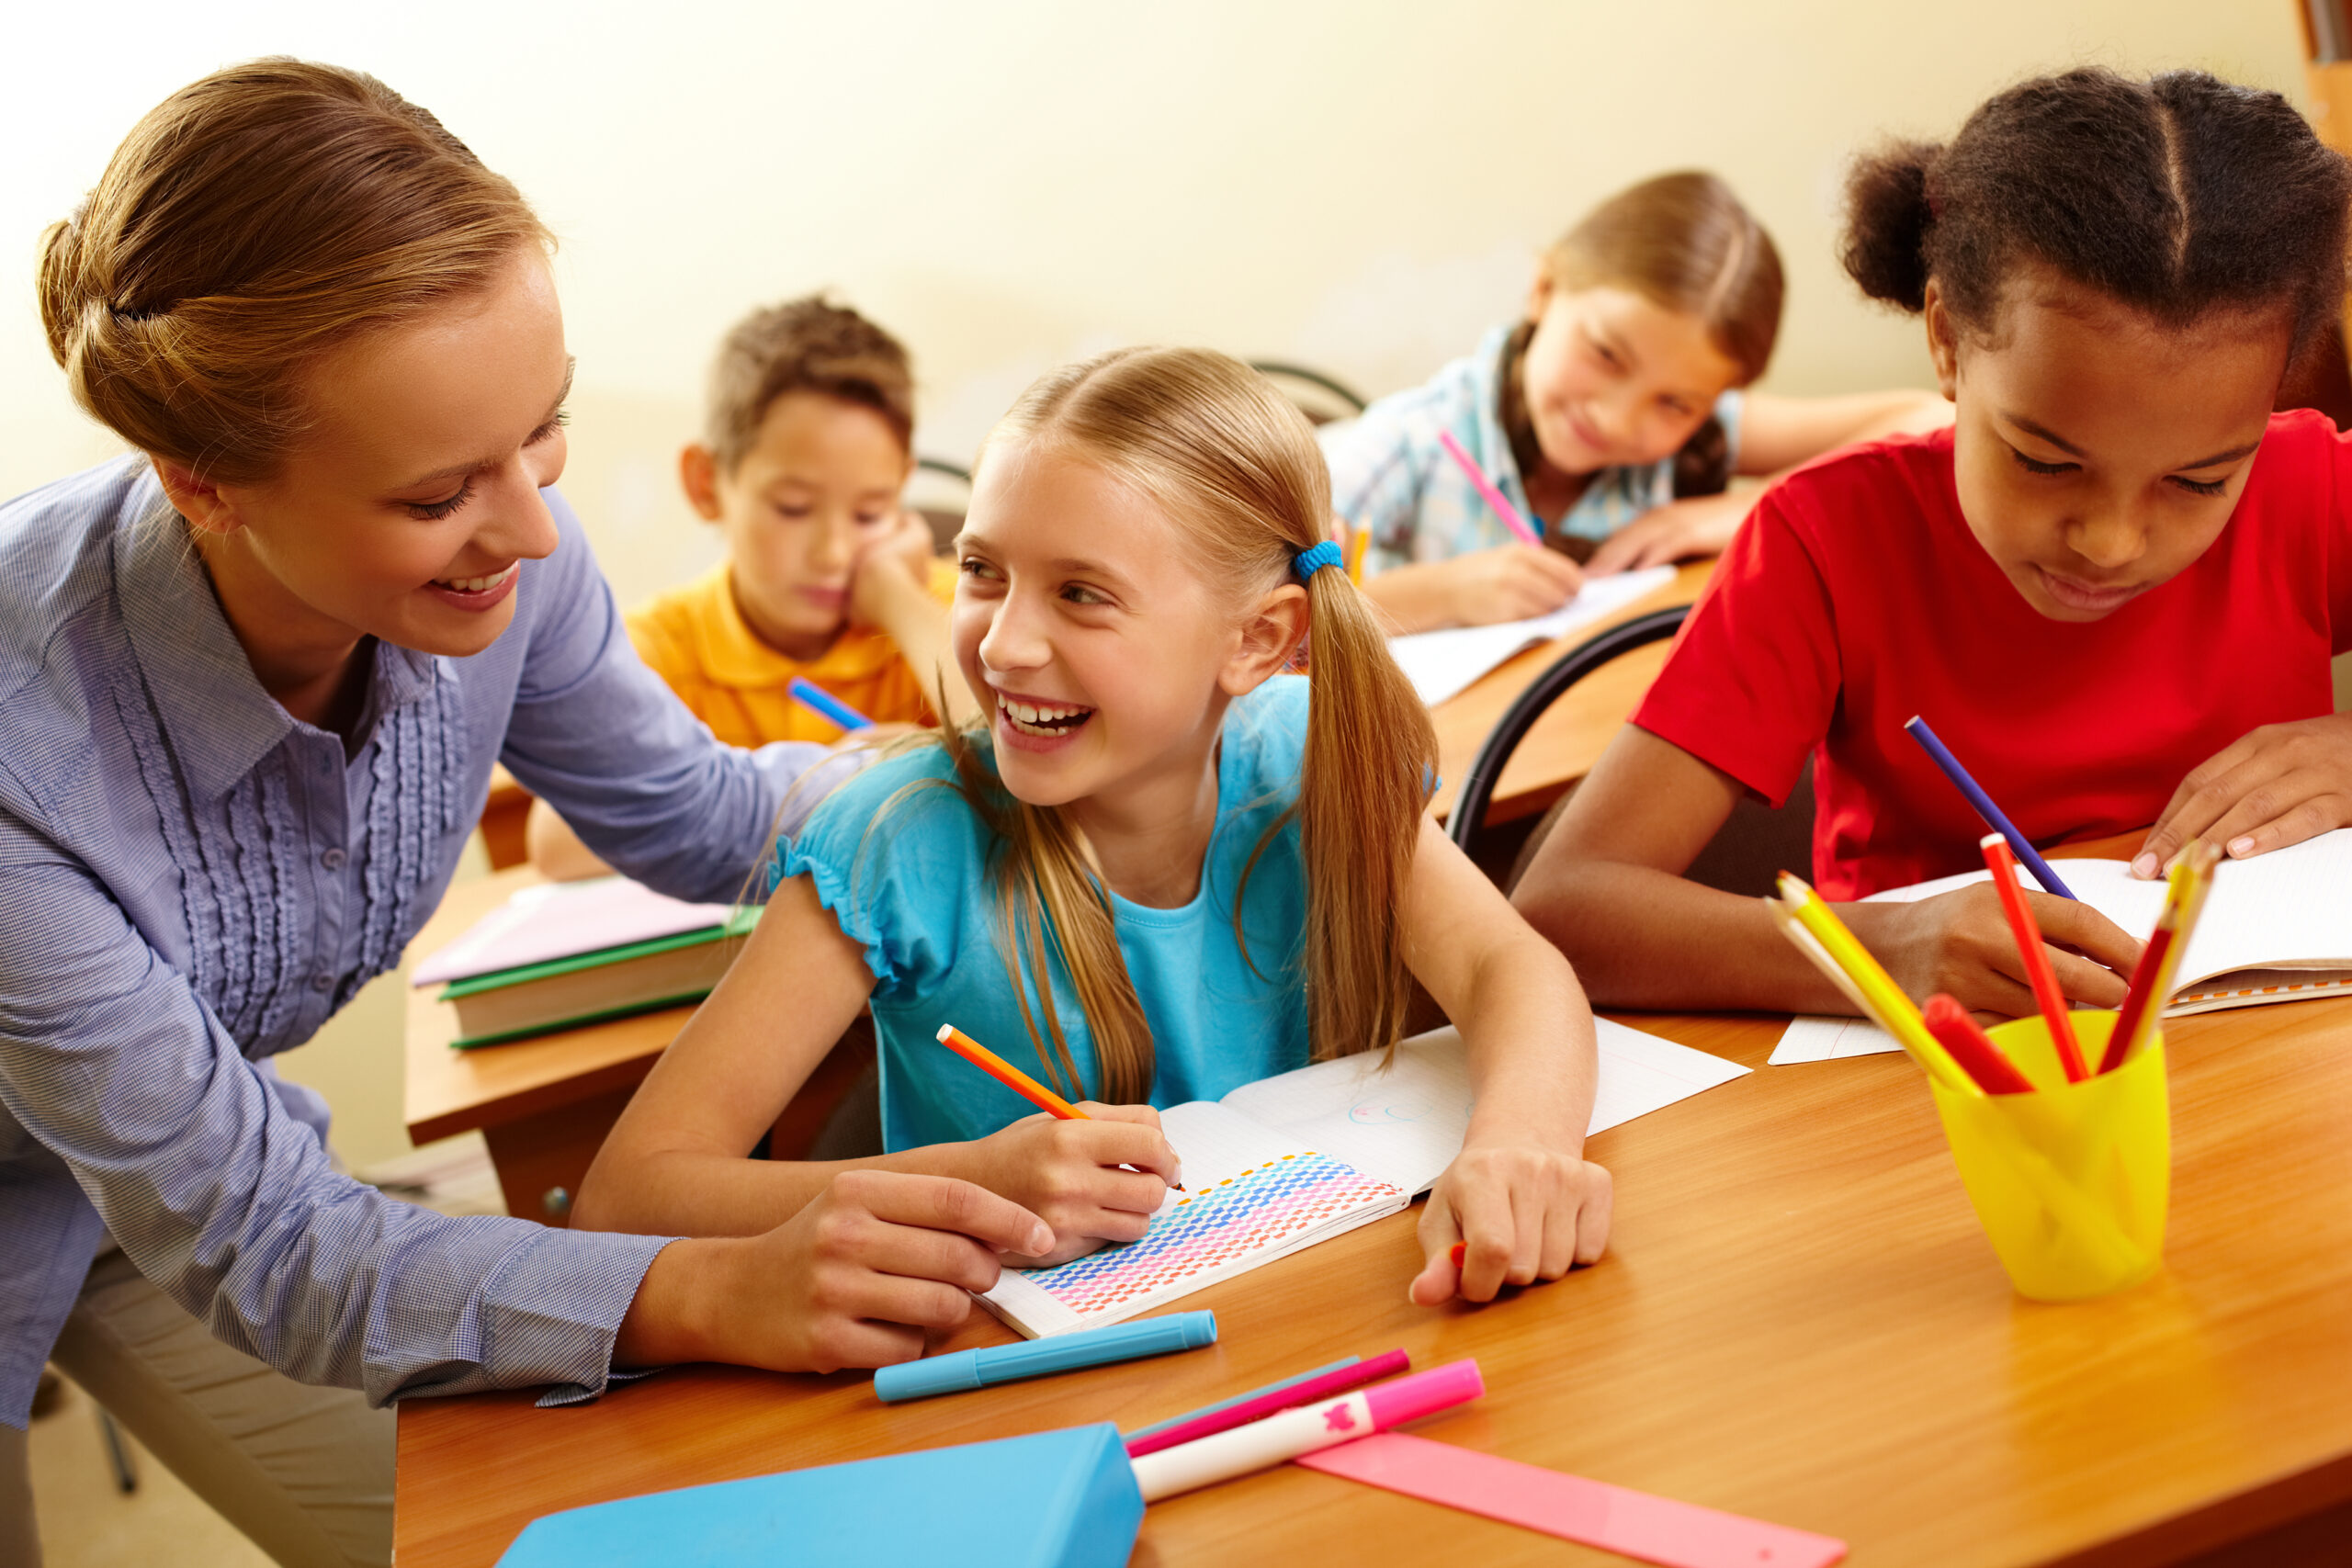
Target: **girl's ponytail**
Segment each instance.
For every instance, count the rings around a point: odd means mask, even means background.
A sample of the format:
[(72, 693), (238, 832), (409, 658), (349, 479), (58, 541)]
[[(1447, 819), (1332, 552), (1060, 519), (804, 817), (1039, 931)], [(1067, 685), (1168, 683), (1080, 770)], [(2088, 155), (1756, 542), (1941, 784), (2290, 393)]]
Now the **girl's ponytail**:
[(1929, 269), (1927, 250), (1933, 216), (1929, 187), (1930, 173), (1942, 149), (1932, 144), (1902, 141), (1859, 158), (1847, 180), (1848, 223), (1839, 252), (1840, 262), (1865, 295), (1911, 313), (1922, 310)]
[(1404, 952), (1404, 908), (1424, 810), (1436, 781), (1437, 744), (1427, 709), (1390, 653), (1371, 608), (1343, 570), (1328, 565), (1311, 572), (1306, 583), (1311, 610), (1309, 717), (1297, 807), (1308, 900), (1305, 950), (1313, 1060), (1373, 1049), (1391, 1051), (1401, 1035), (1411, 993)]

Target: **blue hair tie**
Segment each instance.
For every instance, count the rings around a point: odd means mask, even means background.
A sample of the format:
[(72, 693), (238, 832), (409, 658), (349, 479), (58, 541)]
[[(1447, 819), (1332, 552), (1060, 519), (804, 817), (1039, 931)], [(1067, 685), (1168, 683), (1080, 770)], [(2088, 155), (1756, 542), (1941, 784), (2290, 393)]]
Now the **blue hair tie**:
[(1305, 583), (1320, 569), (1342, 565), (1343, 557), (1340, 546), (1328, 539), (1294, 556), (1294, 570), (1300, 581)]

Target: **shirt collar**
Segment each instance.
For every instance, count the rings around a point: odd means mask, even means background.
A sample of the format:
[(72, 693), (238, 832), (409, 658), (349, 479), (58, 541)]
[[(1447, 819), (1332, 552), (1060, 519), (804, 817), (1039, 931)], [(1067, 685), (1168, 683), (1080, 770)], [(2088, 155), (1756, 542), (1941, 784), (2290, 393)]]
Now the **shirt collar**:
[[(142, 483), (115, 544), (118, 598), (126, 630), (164, 730), (188, 788), (202, 802), (217, 801), (292, 732), (324, 733), (297, 721), (263, 690), (221, 608), (184, 521), (169, 508), (151, 474)], [(355, 734), (363, 746), (383, 716), (415, 700), (433, 686), (435, 662), (432, 656), (377, 642), (363, 718)]]
[(795, 675), (817, 671), (836, 681), (873, 676), (898, 656), (888, 638), (855, 628), (845, 629), (831, 648), (815, 660), (798, 661), (765, 644), (744, 619), (733, 591), (729, 567), (723, 562), (695, 585), (704, 601), (704, 612), (690, 617), (699, 662), (704, 674), (718, 684), (741, 689), (763, 689), (784, 684)]

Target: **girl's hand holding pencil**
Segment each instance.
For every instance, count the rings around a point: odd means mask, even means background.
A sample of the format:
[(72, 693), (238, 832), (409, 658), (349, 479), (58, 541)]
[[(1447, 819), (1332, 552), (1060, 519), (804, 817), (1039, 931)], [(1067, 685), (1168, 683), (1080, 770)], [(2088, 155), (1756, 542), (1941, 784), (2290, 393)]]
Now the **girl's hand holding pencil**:
[(1081, 1115), (1067, 1120), (1046, 1113), (1027, 1117), (965, 1147), (972, 1157), (961, 1174), (1040, 1216), (1053, 1230), (1056, 1244), (1047, 1255), (1006, 1257), (1008, 1266), (1026, 1268), (1066, 1261), (1110, 1242), (1139, 1241), (1170, 1188), (1180, 1180), (1178, 1156), (1160, 1133), (1159, 1112), (1148, 1105), (1105, 1105), (1085, 1100), (1073, 1107)]

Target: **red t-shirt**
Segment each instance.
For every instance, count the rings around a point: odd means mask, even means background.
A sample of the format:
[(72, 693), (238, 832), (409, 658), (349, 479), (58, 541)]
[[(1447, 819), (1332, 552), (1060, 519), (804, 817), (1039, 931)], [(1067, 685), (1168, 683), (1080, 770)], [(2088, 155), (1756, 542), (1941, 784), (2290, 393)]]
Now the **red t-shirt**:
[(2275, 414), (2231, 521), (2207, 553), (2174, 579), (2092, 624), (2058, 623), (2036, 613), (1974, 539), (1957, 503), (1951, 431), (1868, 445), (1819, 461), (1767, 492), (1738, 534), (1634, 721), (1779, 804), (1815, 755), (1815, 877), (1824, 897), (1841, 900), (1976, 867), (1984, 825), (1901, 726), (1917, 713), (2037, 846), (2151, 825), (2188, 771), (2256, 727), (2332, 712), (2331, 656), (2352, 644), (2352, 446), (2315, 412)]

